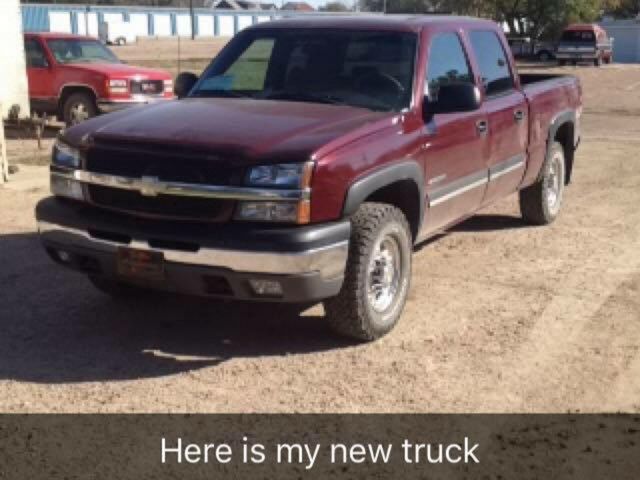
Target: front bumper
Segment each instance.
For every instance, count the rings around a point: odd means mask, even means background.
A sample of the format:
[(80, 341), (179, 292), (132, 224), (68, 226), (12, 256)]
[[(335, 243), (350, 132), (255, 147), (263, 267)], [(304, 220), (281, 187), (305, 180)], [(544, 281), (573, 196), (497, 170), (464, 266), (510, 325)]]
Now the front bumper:
[(142, 96), (133, 96), (127, 99), (99, 99), (97, 102), (98, 110), (102, 113), (109, 113), (137, 106), (147, 105), (148, 104), (167, 101), (171, 100), (171, 98), (167, 98), (163, 96)]
[(598, 58), (598, 52), (582, 52), (578, 51), (576, 52), (556, 52), (556, 60), (567, 61), (581, 61), (594, 60)]
[[(187, 294), (245, 300), (288, 302), (306, 302), (317, 301), (337, 295), (342, 287), (347, 259), (351, 223), (347, 221), (311, 226), (289, 228), (235, 224), (201, 225), (141, 219), (62, 201), (52, 197), (43, 200), (36, 206), (36, 216), (42, 242), (53, 259), (60, 263), (59, 250), (70, 255), (64, 265), (91, 275), (102, 276), (155, 289)], [(117, 276), (116, 253), (122, 248), (163, 252), (165, 275), (162, 281), (141, 281)], [(282, 294), (274, 296), (261, 296), (252, 289), (250, 280), (276, 281), (281, 284)]]

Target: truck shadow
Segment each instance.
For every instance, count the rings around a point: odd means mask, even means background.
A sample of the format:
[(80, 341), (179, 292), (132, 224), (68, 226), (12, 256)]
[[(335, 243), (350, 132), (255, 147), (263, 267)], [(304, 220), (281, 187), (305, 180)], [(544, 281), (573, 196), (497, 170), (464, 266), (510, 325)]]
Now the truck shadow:
[(487, 214), (480, 214), (471, 217), (462, 223), (454, 227), (449, 231), (454, 232), (480, 232), (495, 231), (510, 230), (526, 228), (531, 228), (531, 225), (525, 223), (521, 217), (503, 215)]
[(52, 384), (99, 381), (115, 381), (166, 376), (218, 365), (232, 358), (290, 355), (344, 348), (354, 344), (338, 339), (327, 330), (319, 307), (309, 313), (300, 308), (266, 305), (213, 302), (197, 299), (155, 295), (129, 303), (116, 302), (93, 288), (84, 276), (59, 268), (45, 255), (35, 233), (0, 236), (0, 369), (0, 379)]
[[(126, 303), (115, 301), (94, 289), (83, 275), (60, 268), (46, 256), (35, 233), (0, 235), (0, 379), (51, 384), (103, 381), (119, 381), (166, 376), (219, 365), (230, 359), (304, 354), (353, 347), (353, 343), (337, 338), (326, 327), (320, 306), (310, 309), (264, 304), (225, 303), (158, 294)], [(480, 215), (469, 220), (453, 231), (482, 231), (524, 227), (523, 223), (517, 218), (488, 215)], [(439, 236), (427, 243), (437, 242)]]

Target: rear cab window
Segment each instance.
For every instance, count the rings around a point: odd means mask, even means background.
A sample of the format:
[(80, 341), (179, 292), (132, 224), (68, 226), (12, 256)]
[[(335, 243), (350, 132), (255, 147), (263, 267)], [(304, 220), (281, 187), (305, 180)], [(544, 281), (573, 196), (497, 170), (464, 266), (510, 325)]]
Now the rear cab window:
[(501, 95), (512, 91), (515, 87), (515, 83), (506, 52), (496, 32), (476, 30), (469, 32), (470, 43), (477, 60), (485, 92), (488, 97)]
[(585, 30), (568, 30), (563, 33), (561, 38), (561, 42), (566, 43), (591, 44), (596, 44), (596, 36), (593, 31)]

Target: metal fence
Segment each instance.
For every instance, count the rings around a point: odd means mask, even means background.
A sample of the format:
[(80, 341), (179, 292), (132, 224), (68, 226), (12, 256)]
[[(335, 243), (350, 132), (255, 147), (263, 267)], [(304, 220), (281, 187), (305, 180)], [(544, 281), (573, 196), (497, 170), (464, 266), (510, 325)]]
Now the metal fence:
[(128, 22), (137, 37), (159, 37), (192, 36), (192, 24), (194, 35), (199, 37), (232, 36), (239, 31), (253, 24), (289, 16), (312, 15), (327, 15), (321, 12), (294, 12), (274, 10), (239, 10), (195, 9), (193, 23), (189, 9), (150, 7), (120, 6), (101, 6), (34, 4), (22, 5), (23, 28), (25, 32), (60, 32), (98, 36), (99, 24), (103, 22)]

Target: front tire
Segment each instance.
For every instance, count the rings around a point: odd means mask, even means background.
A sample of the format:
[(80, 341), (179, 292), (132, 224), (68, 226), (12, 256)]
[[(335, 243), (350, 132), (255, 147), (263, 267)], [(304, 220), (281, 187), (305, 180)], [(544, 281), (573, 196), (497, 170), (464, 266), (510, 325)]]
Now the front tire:
[(70, 95), (65, 101), (63, 107), (63, 120), (68, 127), (76, 125), (97, 115), (98, 112), (95, 100), (89, 93), (82, 92), (78, 92)]
[(555, 141), (542, 168), (542, 177), (534, 184), (521, 191), (519, 195), (521, 213), (524, 220), (533, 225), (548, 225), (554, 222), (559, 214), (561, 208), (566, 180), (566, 163), (563, 145)]
[(409, 226), (405, 217), (401, 211), (392, 205), (377, 203), (364, 203), (352, 218), (352, 231), (349, 255), (344, 284), (338, 296), (324, 302), (325, 310), (329, 324), (336, 333), (360, 341), (373, 341), (389, 333), (397, 324), (403, 311), (410, 286), (412, 251), (412, 238)]

